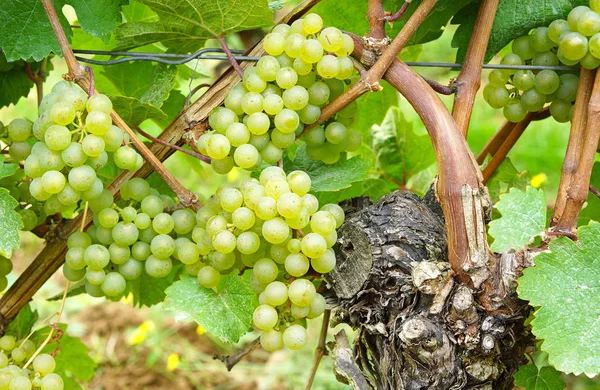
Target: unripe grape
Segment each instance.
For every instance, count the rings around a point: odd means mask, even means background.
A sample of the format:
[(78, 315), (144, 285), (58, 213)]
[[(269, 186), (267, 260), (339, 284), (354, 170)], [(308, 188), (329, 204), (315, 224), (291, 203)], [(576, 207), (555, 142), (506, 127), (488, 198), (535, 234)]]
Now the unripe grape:
[(334, 52), (341, 49), (343, 47), (344, 41), (343, 35), (340, 30), (334, 27), (325, 27), (321, 32), (318, 39), (321, 44), (326, 51), (330, 52)]
[(317, 293), (315, 297), (309, 306), (309, 313), (307, 317), (311, 319), (315, 318), (321, 315), (325, 311), (326, 307), (326, 303), (325, 299), (321, 294)]
[(555, 92), (559, 87), (560, 83), (560, 79), (558, 75), (555, 71), (545, 69), (539, 72), (535, 77), (535, 86), (538, 91), (546, 95), (549, 95)]
[(105, 135), (110, 129), (112, 122), (110, 115), (104, 112), (100, 111), (93, 111), (88, 113), (85, 122), (85, 130), (92, 134), (99, 136)]
[(261, 346), (265, 351), (269, 352), (273, 352), (279, 350), (283, 345), (283, 340), (282, 333), (273, 329), (265, 331), (261, 334), (260, 339)]
[(334, 251), (330, 249), (327, 249), (324, 254), (320, 257), (311, 259), (311, 265), (314, 270), (319, 273), (324, 274), (329, 272), (335, 268), (336, 264), (336, 257)]
[(170, 258), (164, 259), (159, 258), (151, 254), (145, 262), (145, 270), (148, 275), (152, 277), (159, 278), (163, 278), (169, 275), (172, 269), (172, 261)]
[(278, 314), (276, 310), (272, 306), (266, 305), (260, 305), (253, 311), (253, 322), (258, 329), (265, 331), (271, 330), (277, 324), (278, 320)]
[(536, 53), (536, 54), (532, 60), (532, 64), (536, 66), (556, 66), (560, 63), (559, 62), (557, 55), (552, 52), (548, 51), (550, 52)]
[(584, 57), (587, 53), (588, 49), (588, 41), (586, 37), (579, 33), (575, 32), (569, 32), (571, 33), (566, 33), (560, 38), (559, 47), (562, 53), (567, 59), (572, 60), (579, 60)]
[(532, 46), (531, 41), (531, 37), (528, 35), (516, 38), (512, 43), (512, 52), (519, 56), (523, 60), (527, 60), (532, 58), (535, 54), (535, 50)]
[(224, 134), (229, 126), (233, 123), (238, 122), (238, 117), (233, 111), (222, 107), (220, 107), (215, 110), (209, 115), (209, 126), (219, 133)]
[(138, 154), (134, 149), (128, 146), (120, 146), (115, 153), (113, 157), (115, 164), (120, 168), (126, 170), (135, 170), (137, 159)]
[(102, 290), (105, 295), (111, 297), (118, 296), (122, 294), (125, 290), (126, 286), (126, 281), (124, 277), (120, 273), (116, 272), (109, 272), (102, 283)]
[(577, 31), (577, 27), (580, 20), (583, 16), (585, 14), (589, 11), (590, 11), (590, 8), (586, 6), (579, 6), (574, 8), (569, 12), (569, 13), (567, 18), (569, 26), (572, 31)]
[(286, 38), (285, 43), (285, 54), (292, 58), (296, 58), (301, 55), (303, 43), (307, 40), (303, 35), (296, 33), (292, 33)]
[(324, 55), (319, 61), (316, 68), (319, 75), (324, 78), (328, 79), (336, 77), (340, 71), (340, 64), (338, 58), (334, 56), (330, 55)]
[(280, 218), (274, 218), (269, 220), (265, 221), (262, 227), (262, 234), (266, 241), (272, 244), (279, 244), (284, 242), (289, 237), (290, 233), (290, 228), (284, 220)]
[(539, 52), (543, 52), (551, 50), (554, 46), (554, 42), (549, 38), (548, 33), (548, 27), (538, 27), (533, 30), (530, 36), (530, 42), (531, 46), (535, 51)]
[(284, 52), (285, 48), (286, 40), (285, 36), (274, 32), (267, 34), (263, 40), (263, 46), (268, 55), (276, 56)]
[(289, 285), (288, 290), (288, 296), (291, 302), (299, 306), (308, 306), (316, 296), (316, 290), (313, 284), (309, 280), (305, 279), (296, 279)]
[(277, 71), (276, 78), (276, 82), (278, 86), (284, 89), (288, 89), (292, 87), (296, 84), (298, 80), (298, 76), (296, 72), (290, 67), (283, 67)]

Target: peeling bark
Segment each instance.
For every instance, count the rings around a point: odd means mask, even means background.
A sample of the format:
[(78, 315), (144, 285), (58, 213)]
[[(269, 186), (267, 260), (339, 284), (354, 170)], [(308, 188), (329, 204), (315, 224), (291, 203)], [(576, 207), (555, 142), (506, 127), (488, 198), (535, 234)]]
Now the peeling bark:
[(424, 199), (406, 191), (397, 191), (370, 205), (352, 203), (346, 222), (340, 229), (337, 247), (338, 266), (324, 278), (335, 296), (334, 321), (347, 323), (357, 330), (353, 353), (356, 364), (371, 389), (440, 389), (511, 389), (514, 373), (523, 360), (523, 351), (534, 342), (534, 338), (523, 330), (523, 322), (528, 314), (527, 304), (516, 299), (516, 280), (523, 268), (532, 265), (532, 257), (528, 252), (505, 254), (497, 259), (497, 269), (488, 269), (487, 277), (500, 278), (508, 302), (519, 302), (490, 316), (478, 298), (481, 292), (455, 281), (453, 269), (448, 262), (448, 246), (443, 214), (431, 191)]

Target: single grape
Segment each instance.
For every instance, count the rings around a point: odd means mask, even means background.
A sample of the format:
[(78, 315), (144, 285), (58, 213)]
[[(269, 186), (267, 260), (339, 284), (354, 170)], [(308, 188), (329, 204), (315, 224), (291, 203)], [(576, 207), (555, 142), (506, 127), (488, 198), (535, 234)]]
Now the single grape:
[(44, 140), (46, 144), (51, 150), (58, 151), (62, 151), (68, 147), (71, 141), (71, 135), (69, 129), (63, 126), (53, 125), (48, 128), (45, 133)]
[(277, 71), (276, 78), (276, 82), (278, 86), (284, 89), (288, 89), (296, 85), (298, 80), (298, 76), (296, 72), (290, 67), (283, 67)]
[(278, 244), (282, 243), (289, 237), (290, 233), (290, 228), (284, 220), (280, 218), (274, 218), (266, 221), (265, 222), (262, 227), (262, 234), (266, 241), (272, 244)]
[(522, 105), (520, 100), (511, 99), (507, 105), (503, 108), (503, 113), (506, 119), (511, 122), (516, 123), (521, 121), (526, 117), (527, 111)]
[(548, 27), (548, 36), (555, 44), (559, 43), (561, 35), (565, 33), (571, 31), (569, 25), (567, 21), (563, 19), (555, 19)]
[(264, 295), (266, 303), (274, 307), (284, 304), (288, 298), (287, 288), (285, 284), (279, 281), (270, 282), (266, 287), (264, 291)]
[(494, 87), (488, 84), (484, 89), (484, 100), (492, 107), (497, 109), (502, 108), (508, 103), (509, 99), (509, 93), (506, 88), (498, 87)]
[(558, 57), (553, 52), (549, 51), (548, 52), (538, 53), (534, 56), (532, 60), (532, 64), (536, 66), (557, 66), (559, 63)]
[(116, 272), (109, 272), (106, 276), (101, 286), (103, 292), (106, 296), (113, 297), (122, 295), (125, 290), (126, 286), (126, 281), (124, 277), (120, 273)]
[(285, 54), (292, 58), (300, 57), (302, 50), (303, 43), (307, 40), (303, 35), (296, 33), (292, 33), (286, 38), (285, 43)]
[[(217, 131), (218, 133), (225, 134), (226, 130), (229, 125), (238, 121), (238, 117), (233, 111), (223, 107), (219, 107), (212, 112), (209, 116), (209, 123), (210, 127)], [(254, 97), (254, 94), (250, 95)]]
[(519, 70), (513, 75), (512, 82), (515, 87), (520, 90), (523, 91), (529, 90), (535, 86), (535, 75), (532, 71), (528, 70)]
[(311, 13), (304, 16), (303, 22), (302, 26), (306, 34), (316, 34), (322, 29), (323, 25), (323, 20), (317, 13)]
[(535, 87), (539, 92), (544, 94), (549, 95), (555, 92), (558, 88), (560, 84), (560, 79), (558, 75), (555, 71), (546, 69), (539, 72), (535, 77)]
[(557, 122), (562, 123), (567, 122), (571, 120), (571, 113), (572, 103), (556, 99), (552, 102), (549, 109), (552, 116)]
[(273, 260), (266, 258), (262, 258), (254, 264), (253, 272), (254, 276), (260, 283), (267, 284), (273, 282), (277, 277), (278, 273), (278, 269), (277, 265)]
[(585, 6), (579, 6), (574, 8), (569, 12), (569, 13), (567, 18), (569, 26), (572, 31), (577, 31), (578, 24), (582, 16), (587, 13), (590, 9), (589, 7)]
[(579, 60), (587, 54), (588, 50), (588, 41), (586, 37), (581, 34), (577, 32), (571, 32), (569, 33), (565, 33), (560, 39), (559, 48), (565, 57), (570, 60)]
[(85, 274), (85, 278), (87, 282), (96, 286), (101, 286), (101, 285), (104, 280), (106, 276), (106, 274), (104, 270), (103, 269), (95, 270), (88, 267), (86, 270)]
[(500, 70), (495, 70), (491, 71), (488, 77), (489, 84), (495, 87), (505, 87), (508, 81), (508, 75), (503, 72)]
[(307, 344), (308, 339), (308, 335), (306, 329), (300, 325), (292, 325), (283, 332), (283, 341), (284, 345), (290, 349), (295, 350), (299, 350)]
[(253, 322), (258, 329), (265, 331), (271, 330), (277, 324), (278, 320), (278, 313), (272, 306), (266, 305), (260, 305), (254, 310), (253, 315)]
[(267, 34), (263, 40), (263, 46), (266, 52), (270, 55), (275, 56), (279, 55), (283, 53), (285, 49), (286, 40), (285, 36), (274, 32)]
[(135, 224), (131, 222), (120, 222), (112, 229), (112, 236), (114, 241), (122, 245), (133, 245), (138, 239), (139, 235), (139, 231)]
[(295, 111), (300, 110), (305, 107), (308, 103), (309, 99), (309, 95), (307, 90), (303, 87), (296, 85), (284, 91), (282, 96), (285, 107)]
[(340, 30), (334, 27), (325, 27), (321, 32), (318, 38), (319, 41), (325, 50), (329, 52), (334, 52), (341, 49), (344, 44), (344, 40), (343, 35)]
[(314, 270), (319, 273), (323, 274), (327, 273), (331, 271), (335, 268), (336, 264), (336, 257), (334, 251), (330, 249), (327, 249), (324, 254), (320, 257), (311, 259), (311, 265)]
[(337, 57), (332, 55), (324, 55), (318, 62), (316, 68), (319, 75), (325, 79), (328, 79), (336, 77), (340, 71), (340, 65), (339, 61)]
[(534, 29), (531, 33), (530, 38), (530, 42), (531, 46), (535, 51), (539, 52), (543, 52), (551, 50), (554, 46), (554, 42), (550, 38), (548, 35), (548, 27), (539, 27)]
[[(242, 98), (241, 102), (241, 106), (244, 112), (248, 115), (259, 112), (263, 110), (263, 106), (264, 98), (261, 94), (254, 92), (247, 92)], [(225, 130), (226, 132), (226, 127)]]
[(265, 351), (272, 352), (276, 351), (282, 348), (283, 344), (283, 338), (282, 333), (273, 329), (268, 329), (270, 330), (265, 331), (261, 334), (260, 339), (261, 346)]
[(94, 135), (101, 136), (106, 134), (110, 129), (112, 122), (110, 115), (104, 112), (100, 111), (90, 111), (85, 120), (85, 130)]
[(535, 112), (541, 110), (546, 102), (546, 98), (544, 94), (541, 93), (534, 88), (524, 92), (521, 97), (521, 104), (527, 111), (531, 112)]
[(523, 60), (527, 60), (532, 59), (535, 54), (535, 50), (532, 46), (531, 37), (528, 35), (516, 38), (512, 43), (512, 52), (519, 56)]
[(152, 277), (159, 278), (163, 278), (169, 275), (172, 269), (173, 264), (170, 258), (164, 259), (159, 258), (151, 254), (145, 262), (145, 270), (148, 275)]
[(581, 66), (587, 69), (595, 69), (599, 67), (600, 65), (600, 59), (599, 59), (594, 56), (589, 52), (580, 60)]
[(285, 262), (285, 269), (291, 276), (298, 277), (304, 276), (310, 267), (310, 263), (307, 257), (300, 253), (297, 254), (291, 254), (286, 257)]

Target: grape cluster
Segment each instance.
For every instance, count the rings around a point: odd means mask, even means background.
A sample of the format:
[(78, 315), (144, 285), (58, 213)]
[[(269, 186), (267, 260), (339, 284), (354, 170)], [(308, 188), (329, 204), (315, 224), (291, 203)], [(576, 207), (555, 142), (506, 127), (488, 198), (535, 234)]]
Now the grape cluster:
[(259, 306), (254, 310), (253, 321), (256, 327), (262, 331), (261, 344), (268, 351), (278, 350), (284, 344), (291, 349), (299, 349), (306, 344), (307, 336), (303, 319), (319, 317), (325, 309), (325, 299), (317, 292), (311, 276), (330, 272), (336, 265), (335, 253), (331, 248), (337, 240), (336, 228), (344, 222), (344, 211), (336, 204), (327, 204), (320, 208), (316, 197), (309, 193), (311, 185), (310, 177), (303, 171), (294, 171), (287, 174), (280, 168), (272, 166), (261, 171), (259, 179), (250, 179), (242, 183), (240, 188), (221, 187), (217, 192), (197, 214), (197, 225), (191, 233), (203, 260), (197, 268), (197, 276), (201, 285), (208, 288), (216, 287), (220, 279), (220, 274), (235, 268), (242, 269), (251, 268), (250, 284), (259, 296)]
[[(20, 166), (13, 175), (0, 179), (0, 187), (8, 190), (11, 196), (19, 202), (15, 210), (19, 213), (23, 222), (23, 231), (29, 231), (34, 228), (46, 218), (42, 205), (31, 196), (29, 189), (29, 181), (25, 176), (25, 172)], [(32, 123), (25, 119), (18, 118), (13, 120), (6, 126), (0, 123), (0, 141), (8, 146), (8, 159), (2, 164), (18, 164), (29, 156), (31, 152), (31, 147), (29, 140), (31, 133)]]
[(119, 205), (113, 203), (112, 193), (106, 191), (99, 197), (88, 202), (90, 209), (94, 212), (93, 225), (85, 232), (78, 232), (71, 235), (67, 242), (68, 247), (62, 272), (69, 281), (85, 280), (85, 288), (88, 294), (97, 297), (103, 296), (116, 297), (123, 295), (126, 290), (128, 281), (139, 279), (143, 272), (154, 278), (163, 278), (169, 275), (175, 263), (191, 264), (198, 261), (199, 255), (197, 248), (188, 237), (196, 223), (195, 213), (187, 209), (179, 209), (169, 213), (165, 209), (175, 205), (175, 200), (165, 195), (161, 195), (143, 179), (133, 178), (120, 188), (121, 198)]
[(29, 339), (17, 341), (16, 338), (10, 335), (6, 335), (0, 338), (0, 390), (30, 390), (33, 388), (43, 390), (62, 390), (64, 387), (64, 381), (58, 374), (54, 373), (56, 366), (55, 358), (48, 354), (39, 354), (33, 360), (31, 365), (26, 368), (23, 368), (29, 359), (33, 356), (37, 349), (36, 345)]
[[(310, 14), (290, 25), (279, 24), (263, 40), (264, 49), (269, 54), (261, 58), (254, 67), (245, 69), (242, 82), (230, 91), (224, 101), (224, 107), (218, 107), (209, 115), (209, 127), (214, 130), (202, 135), (197, 144), (198, 151), (212, 159), (212, 166), (216, 172), (224, 174), (236, 166), (246, 169), (258, 169), (262, 163), (274, 164), (281, 160), (284, 149), (290, 147), (303, 132), (304, 126), (316, 123), (320, 116), (322, 107), (343, 93), (346, 87), (358, 79), (352, 77), (356, 70), (349, 55), (355, 47), (352, 38), (333, 27), (323, 28), (321, 16)], [(361, 145), (361, 135), (350, 129), (356, 118), (357, 105), (354, 101), (322, 126), (316, 127), (302, 136), (309, 147), (307, 153), (310, 158), (332, 164), (338, 161), (343, 153), (356, 151)]]
[(34, 199), (44, 202), (44, 208), (47, 215), (58, 213), (76, 205), (80, 199), (86, 201), (98, 198), (103, 193), (104, 187), (102, 182), (97, 176), (97, 171), (108, 163), (110, 152), (115, 163), (119, 168), (127, 170), (138, 170), (144, 162), (142, 158), (132, 147), (122, 145), (128, 141), (122, 130), (112, 124), (111, 113), (113, 105), (107, 96), (98, 93), (88, 99), (87, 94), (76, 85), (62, 80), (54, 86), (51, 93), (44, 97), (40, 106), (40, 115), (31, 127), (19, 127), (17, 134), (12, 134), (11, 138), (16, 141), (26, 141), (32, 133), (38, 141), (34, 144), (25, 160), (24, 166), (25, 174), (32, 179), (29, 185), (30, 192)]
[[(575, 7), (568, 15), (567, 20), (557, 19), (547, 27), (536, 28), (528, 35), (517, 38), (512, 43), (512, 53), (502, 58), (501, 64), (518, 65), (528, 64), (544, 66), (566, 65), (571, 66), (579, 64), (586, 69), (596, 69), (600, 64), (600, 4), (599, 0), (591, 0), (591, 8), (584, 6)], [(503, 108), (504, 116), (511, 122), (521, 121), (528, 112), (540, 111), (548, 102), (551, 115), (557, 121), (563, 123), (571, 120), (573, 104), (575, 100), (579, 78), (574, 74), (566, 72), (557, 72), (545, 69), (540, 71), (520, 70), (493, 70), (489, 76), (489, 83), (484, 90), (484, 98), (492, 108)]]

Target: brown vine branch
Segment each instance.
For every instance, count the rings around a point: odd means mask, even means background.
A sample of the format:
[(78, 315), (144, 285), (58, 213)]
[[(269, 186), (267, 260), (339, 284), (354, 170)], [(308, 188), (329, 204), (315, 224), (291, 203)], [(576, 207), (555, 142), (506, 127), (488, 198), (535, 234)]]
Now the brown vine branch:
[(452, 114), (457, 123), (457, 125), (465, 138), (467, 134), (476, 94), (480, 87), (482, 68), (499, 0), (482, 0), (480, 5), (461, 72), (455, 82), (457, 89)]
[(220, 37), (219, 40), (220, 44), (233, 67), (239, 75), (241, 77), (243, 77), (243, 72), (239, 64), (231, 52), (231, 51), (228, 46), (224, 37)]
[[(162, 164), (138, 137), (118, 114), (113, 109), (111, 116), (114, 123), (128, 134), (131, 140), (144, 159), (151, 164), (154, 169), (173, 190), (184, 205), (198, 209), (197, 196), (185, 188)], [(92, 82), (85, 77), (85, 68), (80, 65), (76, 59), (60, 23), (55, 9), (52, 0), (42, 0), (43, 5), (50, 22), (58, 41), (69, 71), (66, 77), (76, 82), (85, 90), (95, 92), (92, 88)]]
[(567, 148), (561, 172), (561, 177), (553, 215), (550, 223), (552, 227), (555, 226), (563, 213), (567, 200), (567, 191), (577, 169), (581, 154), (584, 140), (584, 135), (587, 122), (588, 106), (594, 84), (594, 71), (581, 68), (580, 76), (576, 98), (573, 110), (573, 114)]
[(594, 186), (590, 184), (589, 188), (590, 192), (596, 196), (596, 197), (600, 198), (600, 191), (594, 187)]
[(405, 13), (409, 6), (411, 2), (410, 1), (406, 1), (396, 13), (392, 15), (386, 15), (383, 20), (387, 22), (391, 22), (395, 21), (401, 17)]
[(445, 85), (438, 82), (434, 80), (429, 79), (425, 77), (421, 76), (434, 91), (443, 95), (451, 95), (455, 93), (456, 93), (457, 89), (455, 85)]
[(382, 15), (385, 15), (385, 12), (383, 4), (383, 0), (369, 0), (368, 4), (367, 19), (369, 23), (370, 28), (369, 37), (378, 40), (382, 40), (386, 38), (385, 25)]
[(310, 390), (314, 381), (316, 374), (322, 358), (327, 352), (326, 345), (326, 340), (329, 327), (330, 315), (331, 311), (326, 309), (323, 315), (322, 325), (319, 338), (318, 344), (316, 348), (313, 363), (307, 383), (305, 390)]
[(595, 160), (596, 151), (600, 137), (600, 72), (596, 72), (592, 91), (587, 110), (587, 119), (581, 147), (581, 153), (576, 170), (569, 183), (566, 193), (567, 195), (564, 209), (558, 220), (553, 230), (557, 232), (575, 233), (581, 208), (588, 197), (591, 174)]
[(258, 346), (260, 342), (260, 338), (256, 338), (256, 339), (235, 353), (231, 355), (223, 356), (225, 355), (214, 355), (213, 359), (222, 361), (225, 365), (228, 371), (232, 371), (230, 370), (245, 357), (249, 354)]
[(188, 150), (181, 147), (177, 145), (171, 144), (165, 141), (159, 139), (147, 133), (139, 128), (135, 129), (143, 136), (153, 142), (155, 142), (173, 149), (182, 152), (198, 159), (206, 163), (210, 164), (211, 160), (210, 158), (194, 151)]
[(86, 66), (84, 67), (88, 75), (89, 79), (89, 86), (88, 95), (91, 96), (95, 94), (96, 93), (95, 84), (95, 79), (93, 70), (90, 66)]

